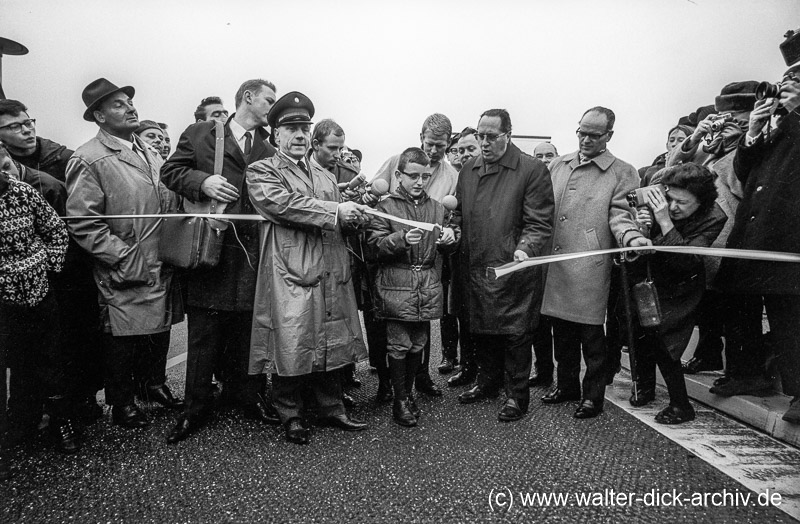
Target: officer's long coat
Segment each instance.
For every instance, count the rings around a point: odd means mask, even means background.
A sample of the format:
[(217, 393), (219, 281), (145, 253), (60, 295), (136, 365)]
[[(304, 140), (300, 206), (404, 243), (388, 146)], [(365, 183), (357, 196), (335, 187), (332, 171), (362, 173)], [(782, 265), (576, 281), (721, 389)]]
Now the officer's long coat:
[(249, 373), (276, 372), (282, 376), (296, 376), (319, 371), (330, 371), (366, 357), (351, 276), (349, 257), (337, 217), (337, 207), (341, 197), (332, 173), (311, 165), (309, 177), (282, 153), (273, 157), (251, 164), (246, 172), (250, 198), (256, 211), (267, 220), (260, 225), (260, 244), (261, 262), (258, 268)]

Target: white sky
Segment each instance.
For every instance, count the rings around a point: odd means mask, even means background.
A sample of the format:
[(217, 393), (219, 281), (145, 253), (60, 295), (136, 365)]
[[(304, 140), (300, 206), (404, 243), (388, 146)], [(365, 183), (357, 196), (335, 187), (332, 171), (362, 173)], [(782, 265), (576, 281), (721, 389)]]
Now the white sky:
[(516, 134), (551, 135), (561, 154), (576, 150), (575, 128), (584, 110), (597, 104), (612, 108), (618, 116), (610, 151), (640, 168), (664, 150), (666, 132), (681, 116), (712, 102), (726, 82), (745, 80), (777, 80), (786, 68), (778, 48), (786, 30), (800, 28), (800, 0), (550, 0), (373, 1), (141, 0), (0, 0), (0, 35), (20, 42), (30, 49), (28, 56), (3, 56), (3, 86), (8, 97), (22, 100), (36, 119), (38, 134), (75, 148), (96, 134), (96, 125), (83, 121), (82, 89), (101, 75), (119, 85), (134, 85), (140, 118), (167, 122), (175, 145), (181, 131), (193, 122), (192, 113), (203, 96), (220, 95), (232, 113), (235, 90), (245, 79), (263, 77), (276, 83), (279, 96), (294, 89), (309, 95), (316, 107), (315, 121), (333, 117), (345, 128), (348, 145), (364, 151), (364, 171), (371, 175), (387, 157), (417, 143), (422, 120), (435, 111), (450, 116), (455, 132), (467, 125), (475, 126), (481, 111), (495, 107), (508, 108)]

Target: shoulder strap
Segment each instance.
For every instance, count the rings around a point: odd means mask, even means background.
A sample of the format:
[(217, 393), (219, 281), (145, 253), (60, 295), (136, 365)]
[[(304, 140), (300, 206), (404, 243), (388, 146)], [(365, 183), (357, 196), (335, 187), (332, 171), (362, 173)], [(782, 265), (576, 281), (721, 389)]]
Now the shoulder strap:
[[(222, 173), (225, 135), (223, 122), (215, 121), (215, 133), (216, 137), (215, 142), (215, 149), (214, 166), (213, 175), (221, 175)], [(213, 214), (217, 212), (219, 201), (212, 198), (209, 213)], [(224, 206), (219, 210), (220, 214), (224, 208)]]

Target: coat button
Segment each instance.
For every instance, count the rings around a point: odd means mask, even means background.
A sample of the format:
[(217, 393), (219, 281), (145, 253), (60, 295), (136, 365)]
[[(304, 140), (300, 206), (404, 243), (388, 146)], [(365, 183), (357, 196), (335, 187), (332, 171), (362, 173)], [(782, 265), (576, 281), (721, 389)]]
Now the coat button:
[(749, 222), (750, 220), (751, 222), (755, 220), (756, 217), (753, 215), (749, 218)]
[(559, 220), (563, 222), (564, 221), (567, 219), (566, 216), (562, 216), (558, 218), (560, 219)]
[(760, 192), (763, 188), (763, 186), (758, 186), (756, 189), (757, 192)]
[(560, 251), (561, 247), (559, 246), (555, 246), (553, 250), (555, 252), (556, 252)]

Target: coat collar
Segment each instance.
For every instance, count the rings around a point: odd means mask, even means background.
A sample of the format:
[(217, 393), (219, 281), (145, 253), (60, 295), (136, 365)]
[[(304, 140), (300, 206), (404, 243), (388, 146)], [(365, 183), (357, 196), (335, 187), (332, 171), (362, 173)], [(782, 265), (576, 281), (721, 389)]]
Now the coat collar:
[(520, 160), (521, 151), (516, 145), (509, 141), (506, 151), (499, 161), (493, 164), (484, 164), (483, 156), (482, 155), (476, 158), (472, 169), (483, 170), (485, 165), (485, 173), (488, 174), (499, 172), (499, 168), (502, 167), (512, 170), (517, 170)]
[(299, 166), (283, 153), (279, 151), (275, 154), (275, 158), (281, 163), (279, 167), (289, 170), (313, 192), (314, 188), (312, 180), (315, 172), (320, 172), (321, 168), (309, 162), (307, 157), (303, 158), (309, 171), (309, 175), (307, 175), (298, 167)]
[[(247, 165), (250, 161), (244, 158), (244, 155), (237, 142), (230, 128), (230, 123), (233, 121), (234, 113), (228, 119), (224, 125), (225, 139), (225, 152), (237, 159), (243, 165)], [(268, 149), (267, 144), (269, 133), (262, 127), (257, 127), (252, 130), (253, 134), (253, 141), (250, 155), (250, 159), (256, 159), (261, 158)], [(216, 137), (216, 126), (212, 124), (212, 135)]]
[(132, 133), (132, 142), (143, 150), (145, 155), (150, 159), (149, 166), (141, 157), (104, 130), (100, 129), (96, 137), (102, 145), (115, 152), (121, 161), (134, 167), (146, 174), (150, 177), (152, 168), (154, 161), (148, 149), (138, 136)]
[[(408, 202), (414, 204), (414, 200), (408, 192), (404, 189), (402, 185), (398, 185), (397, 189), (393, 192), (389, 194), (388, 198), (400, 199)], [(424, 204), (430, 197), (424, 190), (418, 201), (417, 205)]]
[[(616, 158), (607, 148), (603, 153), (589, 160), (586, 164), (594, 163), (601, 171), (606, 171), (616, 160)], [(575, 150), (575, 152), (564, 155), (564, 163), (569, 165), (573, 169), (574, 169), (581, 165), (579, 161), (579, 152)]]

